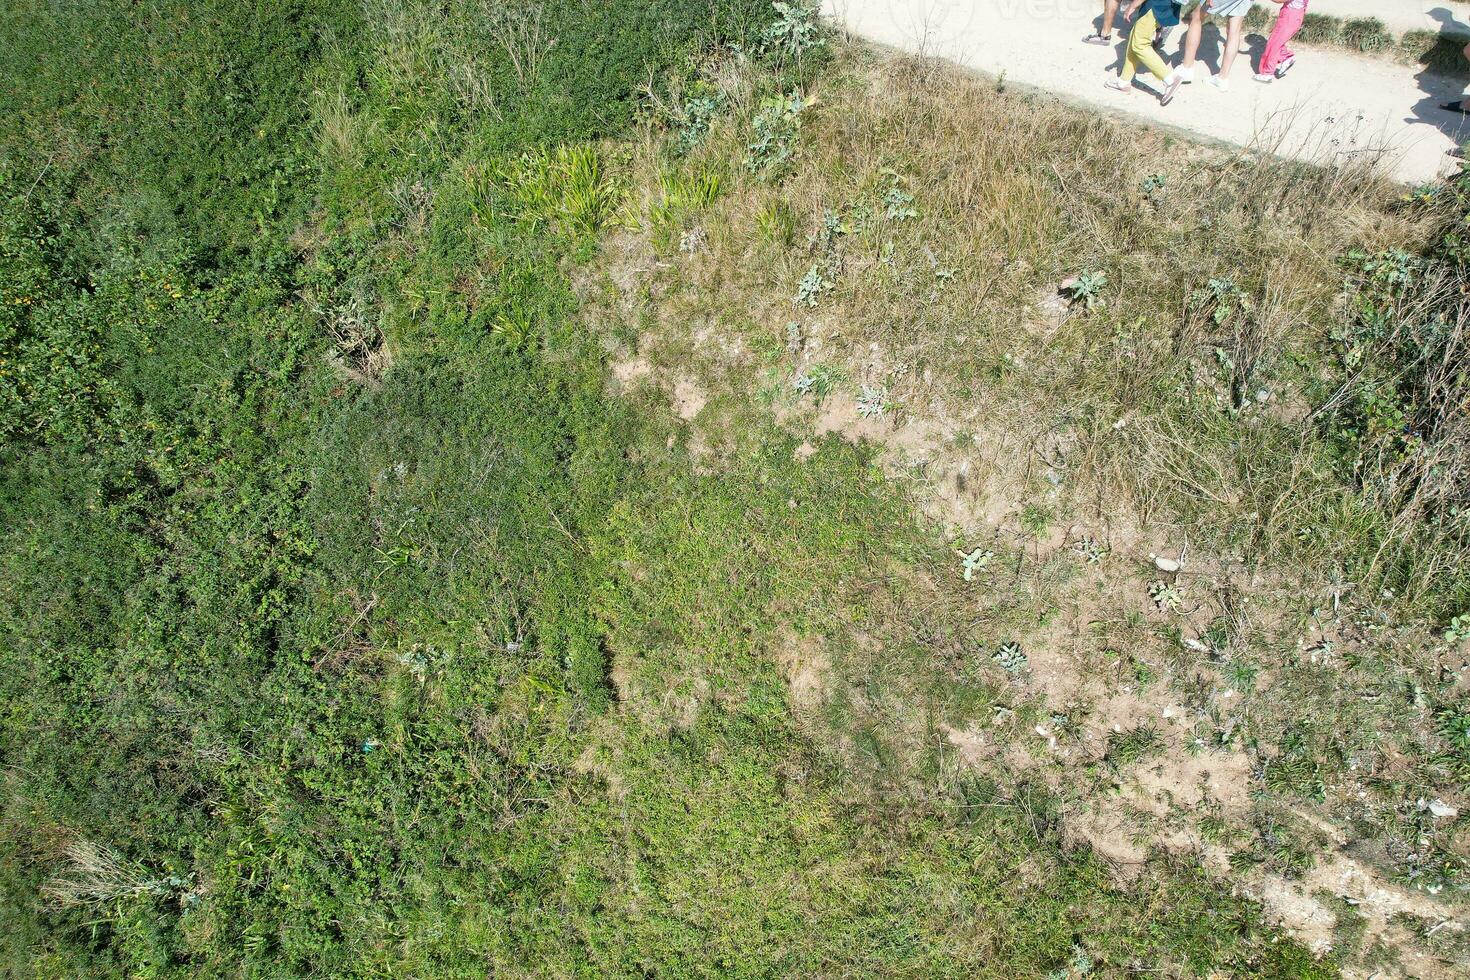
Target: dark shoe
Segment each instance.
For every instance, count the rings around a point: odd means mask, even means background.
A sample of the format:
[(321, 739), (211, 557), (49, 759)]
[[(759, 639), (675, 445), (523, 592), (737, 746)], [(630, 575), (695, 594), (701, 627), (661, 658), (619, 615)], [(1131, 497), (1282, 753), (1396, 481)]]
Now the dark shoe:
[(1098, 33), (1093, 33), (1083, 38), (1083, 42), (1085, 43), (1103, 46), (1112, 45), (1112, 37)]

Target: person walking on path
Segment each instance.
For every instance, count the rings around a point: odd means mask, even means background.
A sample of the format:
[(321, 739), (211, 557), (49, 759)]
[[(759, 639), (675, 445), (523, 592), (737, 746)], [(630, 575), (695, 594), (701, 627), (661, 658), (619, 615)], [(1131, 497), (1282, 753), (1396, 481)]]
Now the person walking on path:
[(1259, 82), (1268, 83), (1284, 76), (1294, 64), (1295, 56), (1289, 47), (1289, 42), (1301, 27), (1308, 5), (1308, 0), (1272, 0), (1280, 5), (1278, 16), (1263, 53), (1254, 79)]
[(1201, 0), (1192, 11), (1183, 48), (1183, 60), (1179, 70), (1185, 82), (1193, 81), (1196, 58), (1201, 39), (1205, 15), (1226, 17), (1226, 36), (1218, 72), (1208, 78), (1207, 82), (1222, 92), (1228, 91), (1230, 74), (1240, 46), (1244, 20), (1252, 5), (1254, 0)]
[(1104, 0), (1104, 11), (1101, 26), (1099, 30), (1084, 37), (1083, 42), (1098, 45), (1110, 45), (1113, 40), (1113, 28), (1118, 10), (1120, 0)]
[(1159, 95), (1160, 105), (1168, 105), (1172, 100), (1182, 78), (1178, 71), (1170, 71), (1154, 45), (1157, 28), (1177, 26), (1180, 22), (1180, 0), (1144, 0), (1148, 11), (1136, 20), (1130, 32), (1120, 76), (1106, 82), (1107, 87), (1129, 93), (1139, 67), (1145, 68), (1163, 83)]

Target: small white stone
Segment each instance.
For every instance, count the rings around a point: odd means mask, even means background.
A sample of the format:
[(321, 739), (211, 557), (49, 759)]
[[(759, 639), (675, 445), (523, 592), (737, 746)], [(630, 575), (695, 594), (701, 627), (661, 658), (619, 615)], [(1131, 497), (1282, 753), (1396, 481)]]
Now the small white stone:
[(1156, 568), (1161, 572), (1170, 573), (1174, 573), (1179, 571), (1181, 567), (1180, 563), (1176, 560), (1161, 556), (1154, 556), (1153, 560)]
[(1456, 807), (1446, 803), (1440, 799), (1436, 798), (1428, 803), (1427, 809), (1435, 818), (1451, 818), (1458, 815), (1458, 810)]

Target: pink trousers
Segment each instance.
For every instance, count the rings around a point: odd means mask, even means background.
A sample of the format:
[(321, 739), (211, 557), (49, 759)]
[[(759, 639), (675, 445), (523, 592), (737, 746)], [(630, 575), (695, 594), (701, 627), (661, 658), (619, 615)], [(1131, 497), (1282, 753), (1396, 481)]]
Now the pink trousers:
[(1303, 23), (1305, 9), (1292, 9), (1283, 5), (1280, 11), (1261, 58), (1258, 73), (1265, 74), (1273, 73), (1281, 61), (1294, 56), (1288, 45)]

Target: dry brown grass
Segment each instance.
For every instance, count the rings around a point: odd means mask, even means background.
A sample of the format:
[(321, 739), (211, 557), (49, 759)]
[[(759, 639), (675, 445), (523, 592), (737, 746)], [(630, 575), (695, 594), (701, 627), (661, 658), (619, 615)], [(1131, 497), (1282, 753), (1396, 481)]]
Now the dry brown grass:
[[(1268, 389), (1269, 406), (1242, 405), (1246, 430), (1300, 420), (1304, 377), (1292, 360), (1307, 357), (1337, 316), (1342, 277), (1333, 260), (1354, 242), (1411, 243), (1422, 230), (1388, 208), (1397, 191), (1365, 160), (1319, 169), (1247, 151), (1203, 147), (1040, 97), (1001, 93), (986, 80), (907, 59), (852, 48), (808, 112), (801, 158), (785, 181), (765, 183), (729, 165), (745, 154), (742, 114), (734, 111), (690, 159), (671, 164), (653, 133), (633, 163), (642, 211), (661, 198), (670, 173), (719, 172), (723, 190), (713, 207), (674, 218), (674, 230), (652, 228), (656, 248), (672, 260), (682, 231), (698, 226), (703, 251), (677, 263), (678, 297), (660, 309), (677, 334), (691, 322), (720, 323), (724, 337), (739, 335), (744, 359), (772, 372), (818, 362), (840, 368), (852, 395), (861, 384), (884, 386), (902, 422), (937, 421), (959, 439), (981, 430), (1020, 435), (1009, 470), (1049, 439), (1067, 444), (1067, 485), (1098, 502), (1100, 493), (1151, 518), (1193, 501), (1235, 518), (1291, 512), (1293, 499), (1255, 499), (1304, 465), (1283, 455), (1267, 467), (1239, 458), (1238, 440), (1217, 417), (1220, 398), (1239, 402)], [(1227, 280), (1252, 300), (1252, 313), (1216, 322), (1192, 309), (1192, 298), (1212, 279)], [(1108, 281), (1096, 313), (1069, 310), (1055, 298), (1059, 283), (1082, 270), (1102, 271)], [(816, 265), (830, 285), (813, 308), (792, 302), (801, 279)], [(688, 370), (690, 344), (646, 330), (643, 353), (656, 359), (661, 343)], [(882, 197), (893, 186), (915, 197), (916, 218), (889, 220)], [(725, 84), (735, 105), (748, 105), (750, 86), (725, 64)], [(795, 321), (805, 342), (786, 359), (762, 353), (787, 347), (787, 324)], [(823, 237), (824, 218), (836, 214), (848, 230)], [(772, 232), (786, 214), (793, 233)], [(1278, 447), (1291, 439), (1277, 431), (1268, 440)]]
[(41, 887), (40, 894), (49, 906), (56, 909), (100, 905), (120, 899), (157, 892), (161, 884), (148, 878), (144, 872), (109, 848), (81, 838), (76, 838), (66, 845), (64, 852), (67, 863), (67, 870)]

